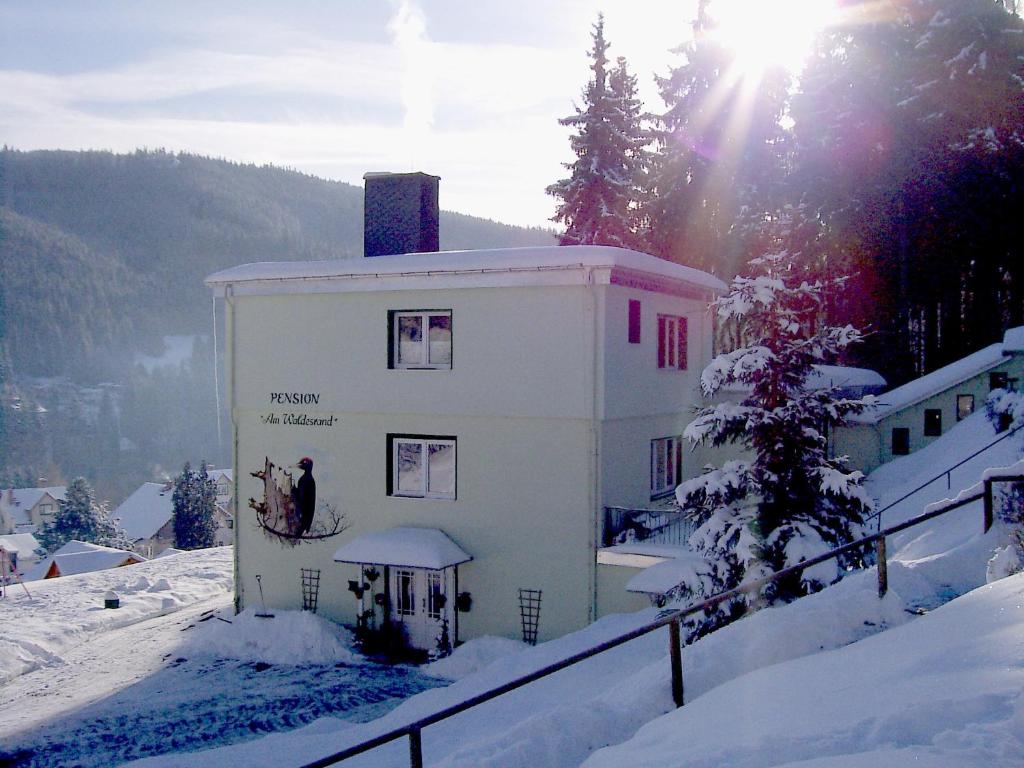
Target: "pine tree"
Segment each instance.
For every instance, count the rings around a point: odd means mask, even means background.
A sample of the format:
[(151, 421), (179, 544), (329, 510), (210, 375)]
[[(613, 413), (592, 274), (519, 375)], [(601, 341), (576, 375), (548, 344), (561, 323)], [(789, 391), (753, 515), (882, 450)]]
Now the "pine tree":
[[(745, 345), (716, 357), (701, 374), (701, 387), (708, 398), (726, 387), (750, 390), (740, 403), (726, 402), (701, 408), (684, 435), (694, 443), (739, 444), (752, 454), (752, 459), (736, 459), (680, 485), (675, 494), (682, 509), (694, 517), (699, 525), (689, 542), (710, 563), (706, 579), (686, 586), (683, 590), (695, 596), (733, 588), (745, 580), (763, 576), (851, 541), (870, 501), (862, 485), (862, 473), (845, 469), (842, 458), (828, 458), (826, 430), (865, 408), (871, 399), (846, 399), (832, 389), (812, 389), (807, 382), (815, 364), (833, 362), (848, 346), (861, 340), (861, 334), (851, 326), (839, 327), (820, 324), (824, 294), (842, 289), (843, 280), (809, 282), (795, 279), (787, 256), (773, 255), (751, 261), (751, 275), (734, 278), (730, 293), (712, 304), (720, 323), (731, 325)], [(837, 581), (844, 563), (829, 562), (804, 571), (802, 578), (766, 591), (761, 600), (787, 599)], [(725, 607), (712, 623), (747, 607), (743, 603)]]
[(126, 550), (132, 550), (132, 544), (127, 535), (110, 517), (109, 511), (104, 504), (96, 502), (93, 490), (85, 478), (79, 477), (71, 481), (66, 490), (65, 499), (58, 501), (58, 509), (52, 521), (44, 523), (39, 539), (41, 547), (51, 553), (72, 539)]
[(641, 106), (636, 94), (636, 78), (629, 74), (625, 60), (620, 57), (609, 73), (603, 16), (599, 15), (592, 34), (593, 48), (591, 53), (593, 76), (583, 92), (583, 106), (576, 109), (576, 114), (559, 120), (560, 124), (575, 129), (576, 133), (569, 139), (577, 161), (565, 164), (571, 175), (549, 186), (546, 191), (561, 201), (552, 220), (562, 222), (566, 229), (560, 240), (561, 245), (592, 244), (631, 247), (636, 246), (637, 185), (643, 164), (645, 140), (641, 127)]
[(850, 294), (857, 297), (838, 319), (861, 326), (871, 323), (873, 333), (864, 362), (883, 371), (894, 384), (936, 368), (997, 340), (1004, 328), (1024, 322), (1024, 279), (1020, 209), (1024, 187), (1020, 183), (1024, 168), (1024, 23), (991, 0), (888, 0), (873, 7), (852, 5), (843, 15), (843, 24), (826, 34), (802, 75), (792, 110), (794, 143), (791, 197), (813, 210), (824, 231), (817, 260), (854, 277)]
[(175, 545), (178, 549), (189, 550), (213, 546), (216, 527), (214, 516), (216, 497), (215, 483), (210, 479), (205, 460), (197, 471), (193, 471), (189, 462), (186, 462), (181, 473), (175, 480), (172, 498)]
[(693, 27), (693, 38), (676, 50), (684, 61), (656, 80), (667, 111), (658, 116), (645, 193), (648, 251), (664, 258), (730, 278), (758, 251), (754, 243), (767, 212), (777, 207), (778, 186), (784, 170), (785, 133), (780, 125), (788, 86), (788, 76), (780, 69), (766, 70), (754, 84), (736, 66), (736, 54), (716, 36), (716, 25), (708, 10), (708, 0), (701, 0)]

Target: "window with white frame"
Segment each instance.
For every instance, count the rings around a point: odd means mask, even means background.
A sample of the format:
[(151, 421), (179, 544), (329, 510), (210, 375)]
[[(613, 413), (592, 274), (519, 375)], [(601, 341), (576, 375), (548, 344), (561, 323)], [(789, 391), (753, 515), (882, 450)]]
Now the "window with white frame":
[(395, 613), (399, 616), (410, 616), (415, 614), (415, 574), (413, 571), (404, 569), (396, 569), (396, 578)]
[(650, 489), (652, 498), (668, 494), (673, 491), (680, 481), (682, 458), (682, 440), (681, 435), (655, 439), (651, 441), (650, 476)]
[(456, 438), (405, 436), (389, 435), (390, 452), (389, 493), (395, 496), (443, 499), (456, 499)]
[(411, 310), (407, 311), (394, 311), (389, 314), (390, 337), (389, 342), (389, 367), (401, 369), (450, 369), (452, 364), (452, 314), (450, 310)]
[(658, 368), (683, 370), (687, 370), (688, 344), (687, 317), (664, 315), (658, 315)]
[(427, 600), (427, 613), (430, 618), (435, 619), (441, 619), (446, 599), (444, 592), (443, 575), (441, 571), (427, 571), (426, 576)]

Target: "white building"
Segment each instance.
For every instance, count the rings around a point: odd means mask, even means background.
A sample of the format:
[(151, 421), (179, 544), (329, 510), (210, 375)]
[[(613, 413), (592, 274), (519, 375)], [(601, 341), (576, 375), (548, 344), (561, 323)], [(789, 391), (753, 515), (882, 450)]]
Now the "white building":
[[(878, 396), (877, 405), (850, 419), (850, 425), (834, 430), (833, 454), (850, 456), (851, 465), (867, 472), (902, 455), (907, 455), (929, 444), (976, 410), (984, 407), (985, 400), (993, 389), (1016, 389), (1024, 372), (1024, 326), (1007, 330), (1002, 342), (993, 344), (939, 369)], [(938, 472), (946, 468), (934, 467)]]
[[(543, 639), (579, 628), (606, 612), (640, 607), (647, 602), (623, 589), (635, 569), (598, 565), (605, 506), (648, 506), (704, 466), (706, 455), (683, 449), (681, 434), (699, 400), (698, 378), (712, 351), (708, 302), (726, 286), (710, 275), (640, 253), (608, 247), (550, 247), (485, 251), (383, 255), (354, 260), (243, 265), (215, 274), (206, 281), (224, 301), (227, 328), (226, 363), (236, 462), (237, 498), (260, 503), (267, 487), (259, 477), (268, 462), (288, 469), (304, 457), (313, 459), (318, 520), (332, 507), (344, 513), (350, 527), (340, 536), (314, 540), (280, 538), (261, 528), (253, 510), (238, 504), (236, 518), (237, 608), (259, 605), (258, 574), (267, 606), (298, 609), (303, 601), (301, 569), (320, 570), (319, 610), (330, 617), (354, 624), (360, 611), (377, 627), (387, 621), (403, 627), (412, 646), (432, 649), (444, 625), (453, 641), (485, 634), (521, 635), (519, 589), (542, 590), (538, 635)], [(276, 468), (280, 484), (299, 483), (299, 468), (288, 479)]]
[(40, 531), (44, 523), (52, 521), (58, 509), (58, 502), (65, 500), (66, 487), (61, 486), (51, 487), (8, 489), (0, 490), (0, 534), (23, 533), (35, 533)]

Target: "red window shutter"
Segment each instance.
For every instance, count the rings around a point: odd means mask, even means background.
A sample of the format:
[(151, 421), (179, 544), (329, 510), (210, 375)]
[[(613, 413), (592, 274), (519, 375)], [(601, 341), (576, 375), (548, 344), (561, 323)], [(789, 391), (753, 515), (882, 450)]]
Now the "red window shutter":
[(637, 344), (641, 343), (641, 302), (638, 300), (629, 300), (628, 305), (628, 342), (632, 344)]
[(666, 367), (666, 318), (659, 315), (658, 320), (658, 367), (662, 368)]
[(678, 334), (677, 338), (678, 352), (678, 368), (681, 370), (687, 370), (687, 347), (688, 335), (687, 318), (681, 316), (678, 320)]

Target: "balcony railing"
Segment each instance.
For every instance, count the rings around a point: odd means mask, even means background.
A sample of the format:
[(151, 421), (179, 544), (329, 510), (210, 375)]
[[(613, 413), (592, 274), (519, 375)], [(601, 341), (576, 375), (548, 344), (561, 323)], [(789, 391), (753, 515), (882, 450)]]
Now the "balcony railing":
[(602, 539), (602, 546), (606, 547), (624, 543), (637, 542), (678, 546), (685, 546), (695, 527), (693, 520), (675, 508), (630, 508), (615, 506), (604, 507), (604, 521)]

